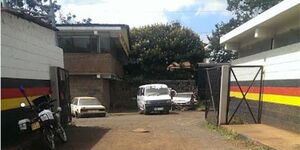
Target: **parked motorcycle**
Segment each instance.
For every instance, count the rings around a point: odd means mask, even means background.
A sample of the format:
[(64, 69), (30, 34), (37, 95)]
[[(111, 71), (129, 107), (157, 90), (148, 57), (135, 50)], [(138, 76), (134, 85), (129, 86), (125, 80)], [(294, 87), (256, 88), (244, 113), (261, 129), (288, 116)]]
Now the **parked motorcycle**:
[[(64, 129), (59, 122), (61, 109), (59, 106), (56, 111), (52, 111), (53, 107), (52, 103), (57, 100), (50, 100), (46, 97), (41, 97), (33, 101), (34, 106), (32, 105), (27, 96), (25, 92), (24, 88), (20, 87), (19, 89), (26, 99), (33, 117), (29, 118), (26, 118), (19, 120), (18, 124), (21, 132), (26, 133), (24, 132), (40, 131), (42, 138), (44, 142), (50, 150), (54, 150), (56, 147), (55, 142), (55, 138), (58, 137), (63, 143), (67, 142), (67, 137), (66, 133)], [(24, 102), (19, 105), (23, 108), (28, 108)]]

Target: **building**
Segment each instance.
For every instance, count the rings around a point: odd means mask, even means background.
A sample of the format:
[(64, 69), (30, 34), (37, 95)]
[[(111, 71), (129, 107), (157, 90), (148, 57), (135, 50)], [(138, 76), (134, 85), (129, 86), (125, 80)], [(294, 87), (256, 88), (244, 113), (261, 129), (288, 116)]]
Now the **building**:
[[(239, 59), (233, 61), (232, 65), (262, 65), (264, 69), (263, 80), (264, 87), (263, 88), (262, 123), (298, 132), (300, 132), (300, 0), (285, 0), (245, 23), (220, 38), (220, 43), (225, 45), (225, 49), (236, 50), (239, 55)], [(254, 90), (258, 87), (254, 87), (247, 95), (250, 105), (254, 106), (258, 98), (254, 96), (258, 91)], [(242, 72), (241, 84), (249, 82), (250, 70)], [(243, 97), (235, 92), (238, 91), (231, 90), (230, 95), (239, 98)]]
[(128, 51), (130, 50), (129, 33), (129, 26), (121, 24), (81, 24), (65, 25), (61, 24), (56, 26), (60, 31), (57, 33), (59, 46), (64, 50), (64, 58), (65, 68), (70, 72), (70, 88), (72, 97), (79, 96), (96, 96), (108, 109), (113, 105), (111, 102), (114, 97), (117, 93), (117, 91), (112, 91), (113, 87), (118, 85), (118, 81), (122, 79), (124, 74), (123, 69), (123, 65), (127, 63), (128, 59)]
[(3, 145), (11, 141), (16, 141), (16, 136), (19, 135), (18, 130), (18, 120), (25, 118), (29, 113), (20, 107), (21, 102), (27, 103), (25, 98), (19, 90), (20, 85), (24, 87), (30, 101), (43, 96), (52, 94), (51, 91), (52, 86), (50, 74), (50, 67), (60, 68), (64, 68), (63, 57), (63, 53), (62, 49), (56, 46), (55, 32), (58, 30), (52, 26), (20, 12), (19, 11), (6, 8), (1, 8), (1, 132), (1, 140)]

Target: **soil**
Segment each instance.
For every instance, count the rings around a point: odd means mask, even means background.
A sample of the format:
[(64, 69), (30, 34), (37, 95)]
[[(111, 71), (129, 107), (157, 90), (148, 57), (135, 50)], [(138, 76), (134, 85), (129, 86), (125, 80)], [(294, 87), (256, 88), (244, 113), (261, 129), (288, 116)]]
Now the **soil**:
[[(232, 150), (249, 149), (241, 144), (232, 140), (227, 140), (216, 132), (211, 131), (205, 126), (206, 122), (204, 119), (204, 113), (192, 111), (184, 112), (178, 112), (162, 115), (158, 114), (150, 115), (142, 115), (137, 113), (118, 113), (110, 114), (106, 117), (102, 118), (85, 118), (73, 119), (74, 126), (69, 127), (67, 130), (69, 140), (67, 143), (58, 145), (58, 150), (140, 150)], [(146, 131), (144, 132), (138, 132), (140, 131)]]

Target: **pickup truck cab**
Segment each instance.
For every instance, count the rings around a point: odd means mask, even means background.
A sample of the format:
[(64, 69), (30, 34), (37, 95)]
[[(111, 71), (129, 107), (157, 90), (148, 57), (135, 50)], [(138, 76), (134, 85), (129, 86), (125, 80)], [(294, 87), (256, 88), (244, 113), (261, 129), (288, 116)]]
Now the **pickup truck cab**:
[(143, 112), (145, 113), (143, 114), (148, 114), (152, 112), (169, 113), (169, 112), (171, 108), (171, 100), (170, 91), (167, 85), (163, 84), (147, 84), (139, 87), (137, 95), (137, 104), (142, 113)]

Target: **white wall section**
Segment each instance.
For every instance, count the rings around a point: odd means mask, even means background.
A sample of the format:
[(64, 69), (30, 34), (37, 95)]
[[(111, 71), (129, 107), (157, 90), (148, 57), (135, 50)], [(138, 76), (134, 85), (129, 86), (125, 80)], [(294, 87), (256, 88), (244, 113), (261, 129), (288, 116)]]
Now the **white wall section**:
[(6, 12), (2, 12), (1, 17), (1, 70), (1, 78), (16, 78), (35, 79), (39, 79), (50, 80), (49, 70), (51, 65), (52, 66), (64, 67), (63, 60), (63, 51), (59, 47), (55, 46), (55, 31), (49, 29), (38, 25), (34, 23), (24, 19), (18, 17)]

